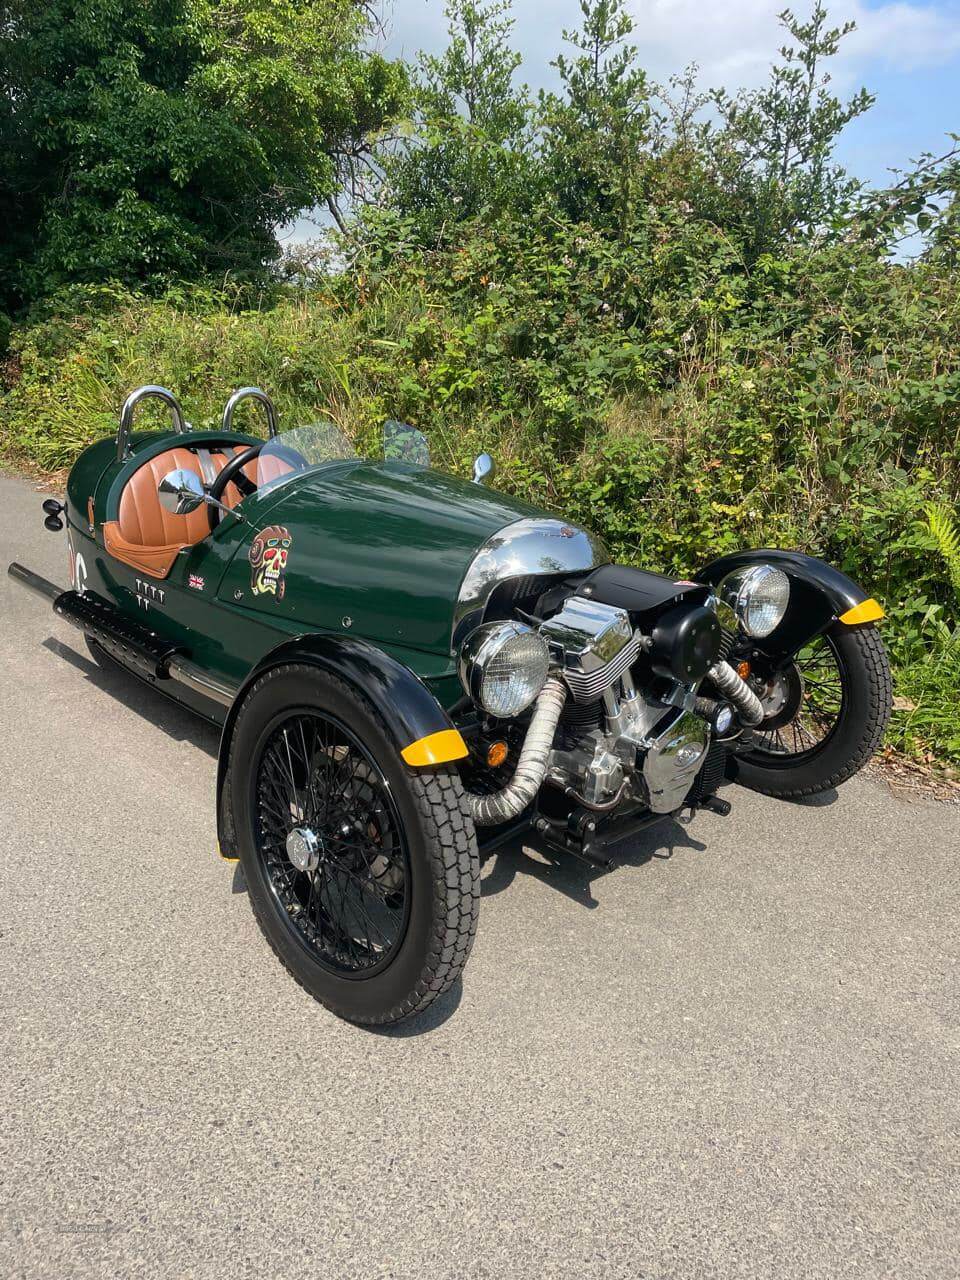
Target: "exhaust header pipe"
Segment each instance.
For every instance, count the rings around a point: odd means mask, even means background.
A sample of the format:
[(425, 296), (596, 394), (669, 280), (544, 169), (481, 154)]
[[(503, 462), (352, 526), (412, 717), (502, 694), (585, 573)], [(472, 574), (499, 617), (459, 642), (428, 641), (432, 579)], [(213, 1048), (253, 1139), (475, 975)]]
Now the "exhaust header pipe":
[(552, 676), (546, 682), (537, 699), (513, 779), (500, 791), (492, 795), (465, 795), (468, 810), (475, 823), (480, 826), (496, 825), (510, 820), (518, 815), (533, 801), (544, 781), (549, 757), (560, 716), (566, 699), (566, 686), (558, 679)]

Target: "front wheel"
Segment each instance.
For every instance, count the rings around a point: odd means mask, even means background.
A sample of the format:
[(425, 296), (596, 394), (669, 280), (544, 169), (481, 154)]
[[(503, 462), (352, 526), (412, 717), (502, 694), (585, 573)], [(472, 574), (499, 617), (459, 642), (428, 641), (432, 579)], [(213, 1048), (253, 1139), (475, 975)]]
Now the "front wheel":
[(231, 744), (224, 802), (230, 807), (251, 903), (259, 925), (281, 962), (310, 994), (342, 1018), (366, 1025), (388, 1025), (421, 1011), (454, 983), (465, 965), (475, 935), (479, 903), (479, 860), (474, 827), (465, 809), (459, 776), (454, 769), (412, 770), (405, 765), (374, 706), (352, 686), (311, 666), (291, 665), (270, 670), (255, 683), (239, 712)]
[(760, 698), (767, 715), (735, 760), (736, 780), (756, 791), (783, 798), (802, 798), (837, 787), (861, 769), (879, 747), (891, 712), (892, 684), (887, 654), (877, 629), (870, 624), (854, 628), (838, 624), (802, 648), (784, 668), (764, 667), (762, 655), (753, 664), (752, 686)]

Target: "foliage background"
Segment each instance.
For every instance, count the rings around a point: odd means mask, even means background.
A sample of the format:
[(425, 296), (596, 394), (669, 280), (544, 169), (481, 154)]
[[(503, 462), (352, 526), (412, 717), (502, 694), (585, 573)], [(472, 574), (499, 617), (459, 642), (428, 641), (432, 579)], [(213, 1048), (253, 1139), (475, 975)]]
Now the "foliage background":
[[(662, 90), (649, 84), (629, 43), (629, 22), (618, 0), (584, 0), (584, 26), (566, 36), (558, 92), (534, 94), (517, 84), (507, 8), (453, 0), (449, 51), (414, 68), (375, 73), (397, 101), (381, 96), (376, 121), (327, 129), (334, 163), (315, 192), (337, 172), (353, 203), (333, 205), (344, 230), (335, 244), (257, 274), (249, 265), (214, 286), (198, 269), (162, 278), (80, 272), (41, 283), (15, 317), (0, 408), (0, 444), (8, 455), (53, 470), (67, 466), (86, 443), (115, 430), (118, 406), (132, 386), (154, 380), (175, 388), (194, 423), (214, 423), (231, 389), (253, 381), (270, 390), (287, 424), (327, 415), (370, 451), (385, 417), (405, 418), (427, 432), (437, 464), (464, 473), (482, 447), (496, 455), (500, 485), (597, 529), (616, 558), (676, 573), (740, 545), (800, 546), (837, 564), (885, 602), (899, 698), (890, 739), (914, 752), (960, 761), (960, 575), (953, 517), (960, 492), (960, 313), (955, 157), (926, 158), (886, 192), (866, 192), (832, 163), (832, 145), (847, 121), (870, 107), (869, 94), (835, 99), (822, 71), (842, 38), (818, 4), (806, 20), (784, 15), (788, 41), (763, 90), (699, 97), (689, 76)], [(920, 233), (923, 250), (908, 262), (895, 256), (902, 236)]]

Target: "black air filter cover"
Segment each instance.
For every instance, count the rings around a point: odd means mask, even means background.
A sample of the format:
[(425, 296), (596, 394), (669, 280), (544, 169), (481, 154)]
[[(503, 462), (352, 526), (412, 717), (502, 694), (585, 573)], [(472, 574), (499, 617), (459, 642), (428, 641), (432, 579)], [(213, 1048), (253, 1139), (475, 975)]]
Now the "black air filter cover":
[(701, 604), (684, 603), (663, 614), (657, 621), (652, 633), (651, 665), (657, 674), (689, 684), (701, 679), (720, 657), (722, 638), (722, 630), (714, 610)]
[(691, 604), (704, 602), (712, 589), (701, 584), (674, 580), (665, 576), (626, 566), (604, 565), (590, 573), (580, 584), (576, 594), (598, 602), (627, 610), (632, 615), (640, 615), (663, 609), (682, 600)]

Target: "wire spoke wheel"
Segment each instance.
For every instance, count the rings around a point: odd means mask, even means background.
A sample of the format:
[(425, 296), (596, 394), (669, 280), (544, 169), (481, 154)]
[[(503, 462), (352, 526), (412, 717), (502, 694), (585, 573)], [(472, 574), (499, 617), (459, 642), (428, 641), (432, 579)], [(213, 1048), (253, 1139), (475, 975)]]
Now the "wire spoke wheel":
[(399, 813), (386, 778), (361, 743), (343, 723), (318, 711), (303, 709), (282, 717), (267, 737), (255, 772), (256, 844), (271, 889), (293, 929), (320, 965), (342, 977), (369, 977), (387, 965), (404, 939), (409, 915), (410, 861)]
[(791, 666), (784, 671), (771, 674), (760, 697), (764, 704), (780, 703), (779, 710), (757, 728), (752, 748), (745, 758), (777, 757), (784, 763), (796, 763), (823, 749), (840, 724), (845, 702), (845, 675), (842, 658), (828, 634), (817, 637), (794, 656)]
[(407, 738), (357, 685), (313, 662), (281, 663), (264, 671), (247, 691), (234, 722), (222, 792), (222, 823), (230, 839), (235, 839), (254, 917), (276, 957), (307, 992), (339, 1016), (362, 1025), (389, 1025), (420, 1012), (455, 984), (467, 961), (476, 930), (480, 895), (479, 854), (459, 775), (451, 766), (410, 768), (400, 750)]
[(865, 765), (880, 744), (889, 718), (892, 695), (890, 669), (883, 643), (874, 625), (848, 626), (837, 624), (802, 647), (784, 666), (772, 656), (755, 655), (753, 684), (766, 716), (735, 756), (735, 777), (740, 783), (765, 794), (797, 799), (827, 792), (849, 779)]

